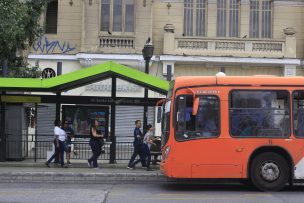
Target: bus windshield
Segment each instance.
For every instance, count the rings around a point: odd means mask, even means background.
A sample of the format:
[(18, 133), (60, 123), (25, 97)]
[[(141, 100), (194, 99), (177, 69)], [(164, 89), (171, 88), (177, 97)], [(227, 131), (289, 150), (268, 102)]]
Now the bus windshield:
[(175, 134), (176, 140), (181, 141), (206, 137), (215, 137), (219, 135), (219, 100), (217, 96), (199, 96), (199, 104), (197, 114), (195, 115), (192, 114), (193, 102), (193, 95), (182, 95), (177, 97), (176, 101), (175, 126), (176, 132)]

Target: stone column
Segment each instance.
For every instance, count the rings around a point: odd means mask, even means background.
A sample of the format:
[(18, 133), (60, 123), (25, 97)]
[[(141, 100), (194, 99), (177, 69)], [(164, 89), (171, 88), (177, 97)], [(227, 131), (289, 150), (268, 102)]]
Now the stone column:
[(288, 27), (283, 30), (286, 37), (285, 50), (285, 54), (283, 55), (287, 58), (296, 58), (296, 44), (295, 29), (291, 27)]
[(173, 24), (166, 24), (164, 27), (165, 32), (164, 35), (163, 52), (163, 54), (174, 54), (175, 48), (175, 37), (174, 30), (175, 28)]

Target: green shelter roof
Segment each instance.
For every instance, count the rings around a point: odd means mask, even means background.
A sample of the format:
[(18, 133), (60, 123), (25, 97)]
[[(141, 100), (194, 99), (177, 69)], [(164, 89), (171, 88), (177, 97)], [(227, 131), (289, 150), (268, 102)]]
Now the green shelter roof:
[(35, 92), (33, 91), (54, 92), (61, 92), (79, 87), (103, 80), (108, 78), (115, 77), (122, 79), (141, 86), (160, 93), (165, 94), (167, 93), (170, 84), (166, 81), (142, 72), (126, 66), (118, 64), (110, 61), (105, 63), (85, 68), (72, 72), (48, 79), (36, 79), (14, 78), (0, 78), (0, 89), (3, 91), (28, 91)]

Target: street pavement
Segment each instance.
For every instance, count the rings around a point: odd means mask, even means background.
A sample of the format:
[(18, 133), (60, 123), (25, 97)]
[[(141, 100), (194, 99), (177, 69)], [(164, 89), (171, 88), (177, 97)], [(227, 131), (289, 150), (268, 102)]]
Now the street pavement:
[(203, 203), (218, 203), (254, 203), (258, 202), (277, 203), (302, 203), (304, 198), (304, 186), (296, 186), (292, 188), (286, 188), (280, 192), (257, 192), (254, 188), (235, 183), (192, 184), (182, 184), (162, 183), (148, 184), (144, 182), (141, 184), (56, 184), (36, 184), (14, 183), (0, 184), (0, 203), (8, 202), (15, 203), (27, 203), (54, 202), (58, 203), (63, 202), (73, 202), (78, 203), (82, 202), (117, 203), (132, 203), (136, 202), (145, 203), (173, 203), (180, 202)]

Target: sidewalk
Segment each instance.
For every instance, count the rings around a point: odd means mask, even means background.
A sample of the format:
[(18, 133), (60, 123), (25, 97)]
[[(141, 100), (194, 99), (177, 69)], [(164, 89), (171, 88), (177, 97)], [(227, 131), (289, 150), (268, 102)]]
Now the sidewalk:
[(47, 168), (42, 160), (38, 162), (28, 161), (24, 161), (20, 162), (0, 162), (0, 182), (13, 183), (58, 183), (81, 184), (120, 183), (139, 183), (146, 182), (144, 183), (166, 182), (171, 181), (162, 175), (158, 168), (160, 166), (151, 166), (155, 171), (147, 171), (139, 166), (134, 170), (126, 169), (127, 163), (109, 164), (108, 162), (99, 164), (101, 168), (99, 169), (88, 168), (86, 161), (78, 161), (74, 163), (68, 168), (62, 168), (59, 166), (51, 164), (51, 168)]

